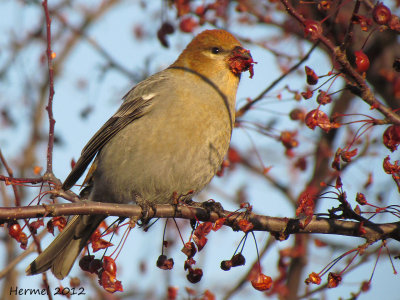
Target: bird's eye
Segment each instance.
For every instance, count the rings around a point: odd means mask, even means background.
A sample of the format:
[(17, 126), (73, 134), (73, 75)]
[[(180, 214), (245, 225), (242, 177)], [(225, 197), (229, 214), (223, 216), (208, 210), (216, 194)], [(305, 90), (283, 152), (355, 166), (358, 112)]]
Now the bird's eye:
[(221, 48), (217, 47), (213, 47), (211, 50), (212, 53), (214, 54), (218, 54), (222, 51)]

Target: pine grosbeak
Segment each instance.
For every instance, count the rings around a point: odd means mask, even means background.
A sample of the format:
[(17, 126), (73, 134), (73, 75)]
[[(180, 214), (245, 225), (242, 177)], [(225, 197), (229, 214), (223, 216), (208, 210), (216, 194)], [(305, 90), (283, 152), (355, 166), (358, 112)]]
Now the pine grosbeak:
[[(79, 159), (62, 186), (64, 190), (70, 189), (82, 175), (90, 163), (95, 158), (81, 196), (91, 201), (118, 203), (134, 202), (142, 206), (170, 203), (178, 196), (180, 200), (190, 199), (206, 185), (217, 172), (228, 149), (235, 118), (235, 106), (236, 94), (241, 72), (249, 70), (251, 75), (253, 61), (249, 51), (242, 48), (240, 42), (229, 33), (223, 30), (206, 30), (194, 38), (171, 66), (139, 83), (124, 96), (124, 101), (119, 109), (92, 138), (84, 148)], [(67, 276), (75, 260), (105, 216), (74, 216), (64, 229), (48, 247), (30, 265), (26, 271), (27, 275), (42, 273), (50, 268), (56, 277), (61, 279)]]

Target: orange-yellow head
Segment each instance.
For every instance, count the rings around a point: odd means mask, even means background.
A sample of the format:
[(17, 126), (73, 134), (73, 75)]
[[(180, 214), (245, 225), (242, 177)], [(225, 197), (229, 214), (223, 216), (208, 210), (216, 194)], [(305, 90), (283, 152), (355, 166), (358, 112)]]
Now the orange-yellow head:
[(233, 77), (240, 78), (240, 74), (245, 71), (249, 70), (252, 77), (252, 68), (254, 62), (249, 51), (243, 48), (240, 42), (231, 34), (224, 30), (216, 29), (214, 30), (206, 30), (197, 35), (187, 46), (171, 67), (183, 67), (197, 72), (218, 84), (224, 84), (223, 80), (228, 80), (229, 77)]

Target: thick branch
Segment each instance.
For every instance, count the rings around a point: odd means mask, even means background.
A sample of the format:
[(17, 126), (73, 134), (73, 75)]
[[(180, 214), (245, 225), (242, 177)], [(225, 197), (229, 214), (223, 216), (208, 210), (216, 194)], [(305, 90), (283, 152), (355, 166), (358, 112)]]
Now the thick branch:
[[(158, 205), (153, 209), (149, 208), (149, 216), (156, 218), (172, 218), (195, 219), (202, 221), (214, 222), (223, 217), (226, 218), (225, 225), (230, 227), (236, 231), (240, 230), (238, 223), (241, 220), (246, 219), (254, 225), (253, 231), (266, 231), (271, 232), (277, 239), (286, 239), (290, 234), (303, 233), (309, 233), (330, 234), (359, 237), (366, 239), (370, 244), (378, 240), (391, 238), (400, 241), (400, 222), (380, 224), (364, 224), (361, 229), (360, 222), (338, 220), (326, 218), (314, 217), (306, 227), (302, 228), (303, 219), (282, 218), (259, 215), (251, 213), (239, 213), (227, 211), (223, 211), (219, 213), (209, 212), (203, 208), (180, 205), (176, 206), (172, 205)], [(65, 215), (77, 215), (96, 214), (109, 216), (138, 217), (142, 217), (142, 210), (139, 206), (130, 204), (118, 204), (94, 202), (85, 202), (80, 203), (62, 204), (55, 204), (36, 206), (14, 207), (15, 208), (4, 207), (0, 208), (0, 222), (5, 222), (18, 219), (27, 218), (51, 217)]]

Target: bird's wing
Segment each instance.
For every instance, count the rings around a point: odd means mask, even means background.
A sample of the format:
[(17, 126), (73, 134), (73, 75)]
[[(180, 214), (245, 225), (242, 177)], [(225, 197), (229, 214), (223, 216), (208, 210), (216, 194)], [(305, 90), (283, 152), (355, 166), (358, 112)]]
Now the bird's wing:
[(108, 141), (113, 138), (116, 134), (133, 121), (142, 117), (150, 109), (147, 109), (151, 104), (155, 96), (155, 93), (148, 93), (142, 96), (135, 96), (134, 88), (124, 97), (125, 101), (114, 115), (99, 129), (82, 150), (81, 155), (70, 173), (64, 182), (62, 188), (66, 190), (70, 189), (82, 175), (92, 160)]

